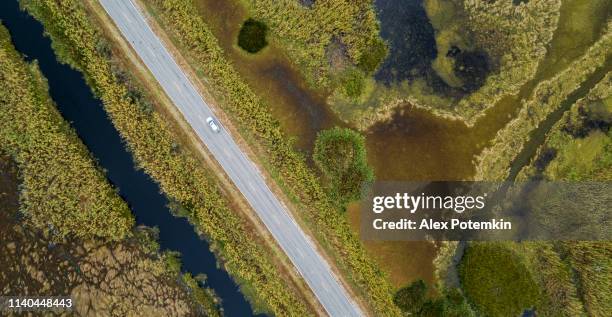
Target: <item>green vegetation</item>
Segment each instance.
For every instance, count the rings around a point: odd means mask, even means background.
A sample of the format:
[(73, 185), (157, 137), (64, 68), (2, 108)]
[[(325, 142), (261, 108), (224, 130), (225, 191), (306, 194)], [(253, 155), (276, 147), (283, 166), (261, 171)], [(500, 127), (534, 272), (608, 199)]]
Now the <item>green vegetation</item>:
[(336, 127), (332, 129), (322, 131), (318, 134), (313, 155), (313, 159), (322, 173), (331, 193), (332, 199), (339, 201), (341, 205), (360, 198), (361, 190), (363, 183), (372, 181), (374, 177), (372, 169), (367, 165), (367, 161), (364, 137), (355, 131)]
[[(557, 316), (576, 316), (581, 315), (604, 316), (611, 310), (612, 294), (609, 290), (612, 278), (610, 258), (610, 243), (604, 242), (541, 242), (504, 244), (504, 248), (512, 249), (515, 257), (519, 257), (525, 271), (519, 276), (528, 275), (539, 285), (541, 297), (537, 312), (544, 315)], [(612, 136), (609, 128), (610, 116), (612, 109), (610, 98), (612, 74), (604, 68), (605, 77), (598, 82), (577, 100), (571, 106), (554, 125), (539, 148), (537, 155), (522, 170), (517, 177), (518, 180), (540, 179), (574, 181), (606, 181), (612, 179), (610, 172), (612, 165)], [(605, 194), (591, 188), (586, 194), (591, 195), (590, 199), (586, 199), (592, 206), (563, 206), (569, 209), (575, 208), (588, 210), (589, 214), (580, 219), (581, 224), (600, 223), (599, 217), (607, 212), (607, 205), (600, 200)], [(605, 57), (599, 57), (593, 62), (593, 50), (604, 44), (598, 43), (577, 63), (580, 67), (571, 67), (565, 72), (560, 74), (557, 80), (566, 80), (572, 74), (581, 76), (578, 82), (584, 81), (584, 75), (580, 75), (582, 66), (591, 72)], [(543, 225), (551, 225), (554, 229), (563, 230), (564, 223), (559, 223), (559, 216), (542, 214)], [(540, 86), (534, 98), (553, 99), (555, 93), (563, 93), (558, 90), (542, 92), (544, 86)], [(555, 204), (555, 197), (547, 194), (547, 199), (535, 199), (546, 204)], [(473, 295), (466, 287), (466, 294), (476, 303), (477, 299), (472, 298), (484, 296), (486, 301), (485, 293)], [(497, 276), (506, 270), (502, 269), (489, 272), (491, 276)], [(576, 219), (571, 219), (568, 225), (575, 230)], [(532, 106), (532, 115), (538, 107), (529, 100), (528, 105)], [(585, 193), (566, 193), (566, 197)], [(609, 31), (601, 40), (606, 41), (609, 36)], [(538, 194), (540, 188), (532, 190), (532, 194)], [(590, 233), (594, 230), (585, 227)], [(505, 254), (511, 251), (500, 251)], [(545, 85), (553, 85), (547, 81)], [(470, 280), (466, 278), (464, 285)], [(588, 65), (589, 59), (593, 64)]]
[(263, 23), (259, 21), (249, 18), (243, 24), (238, 36), (238, 44), (241, 48), (250, 53), (257, 53), (267, 45), (266, 35), (268, 30), (267, 26)]
[[(575, 102), (572, 106), (554, 126), (548, 134), (537, 155), (519, 174), (518, 179), (541, 178), (553, 180), (580, 181), (607, 181), (612, 180), (610, 172), (612, 165), (612, 138), (608, 118), (612, 112), (611, 91), (612, 73), (608, 72), (606, 76), (582, 98)], [(550, 302), (557, 302), (561, 305), (574, 307), (569, 315), (577, 315), (577, 312), (594, 316), (604, 316), (611, 310), (612, 296), (610, 289), (612, 282), (611, 244), (607, 242), (570, 241), (547, 244), (548, 253), (538, 252), (545, 260), (539, 271), (546, 276), (547, 283), (556, 289), (549, 294), (556, 294)], [(550, 271), (551, 263), (560, 263), (556, 266), (565, 266), (575, 274), (569, 277), (564, 277), (568, 273), (544, 274)], [(563, 300), (572, 294), (573, 301), (568, 304)], [(596, 201), (598, 197), (594, 197), (592, 201)], [(604, 211), (607, 206), (603, 205)], [(549, 261), (556, 258), (559, 260)]]
[(589, 239), (596, 240), (605, 239), (606, 231), (604, 223), (609, 223), (609, 207), (611, 196), (607, 187), (601, 184), (593, 183), (591, 179), (584, 179), (584, 183), (574, 183), (570, 186), (560, 186), (555, 183), (544, 182), (530, 188), (528, 195), (521, 204), (526, 204), (530, 210), (533, 227), (541, 228), (549, 235), (556, 237), (562, 237), (568, 240), (576, 240)]
[(311, 6), (305, 6), (296, 1), (250, 0), (236, 0), (246, 8), (250, 15), (268, 25), (270, 41), (283, 51), (295, 65), (311, 88), (319, 91), (330, 92), (338, 98), (345, 98), (348, 104), (362, 104), (369, 95), (372, 89), (366, 89), (368, 84), (373, 87), (374, 80), (372, 76), (382, 63), (388, 54), (388, 45), (379, 35), (379, 23), (377, 19), (373, 1), (345, 1), (341, 0), (325, 1), (317, 1)]
[(511, 249), (500, 243), (472, 243), (467, 248), (459, 268), (462, 285), (466, 295), (479, 311), (488, 316), (519, 316), (524, 310), (540, 306), (542, 299), (542, 295), (538, 285), (525, 266), (520, 257)]
[(542, 291), (542, 306), (537, 308), (537, 312), (544, 315), (555, 316), (578, 316), (584, 314), (583, 306), (578, 297), (578, 291), (574, 283), (574, 276), (571, 268), (558, 253), (554, 244), (546, 242), (530, 242), (528, 243), (518, 243), (508, 244), (516, 250), (516, 254), (521, 254), (524, 260), (530, 273), (538, 283), (539, 286)]
[(343, 90), (344, 95), (350, 98), (354, 99), (360, 97), (365, 88), (365, 75), (359, 69), (350, 67), (343, 71), (340, 75), (340, 84)]
[[(535, 76), (539, 64), (546, 54), (546, 46), (552, 39), (559, 16), (560, 0), (551, 1), (539, 0), (529, 1), (521, 5), (514, 5), (509, 1), (425, 0), (423, 5), (435, 33), (437, 56), (430, 66), (432, 70), (430, 75), (394, 83), (389, 86), (379, 83), (370, 89), (363, 90), (360, 98), (348, 97), (341, 84), (331, 95), (328, 100), (333, 109), (343, 121), (351, 123), (361, 130), (366, 130), (377, 122), (389, 119), (397, 107), (407, 104), (430, 110), (437, 115), (463, 120), (471, 126), (490, 107), (505, 96), (517, 94), (522, 86)], [(432, 75), (440, 78), (432, 81)]]
[[(601, 71), (605, 72), (610, 68), (606, 49), (610, 44), (611, 25), (605, 21), (609, 5), (609, 1), (591, 1), (575, 0), (564, 2), (561, 11), (562, 18), (559, 22), (559, 27), (551, 43), (551, 47), (538, 72), (537, 81), (530, 84), (525, 91), (522, 90), (519, 98), (509, 99), (512, 104), (517, 103), (525, 104), (515, 119), (508, 124), (504, 129), (499, 131), (491, 146), (483, 152), (477, 160), (478, 162), (476, 179), (504, 179), (508, 174), (508, 167), (522, 148), (522, 143), (528, 139), (529, 135), (544, 119), (547, 115), (559, 107), (562, 102), (565, 108), (569, 108), (574, 101), (564, 100), (575, 89), (599, 66), (605, 65)], [(555, 150), (542, 152), (544, 158), (551, 155)], [(585, 90), (591, 87), (580, 87)], [(523, 103), (522, 98), (528, 100)]]
[(464, 11), (459, 1), (434, 0), (425, 0), (424, 6), (430, 21), (436, 32), (436, 45), (438, 52), (436, 59), (432, 62), (432, 67), (436, 73), (445, 83), (451, 87), (456, 88), (463, 86), (464, 82), (455, 76), (455, 57), (461, 52), (465, 52), (474, 49), (474, 41), (473, 36), (466, 26), (467, 15)]
[(13, 48), (8, 31), (0, 26), (0, 115), (0, 144), (18, 164), (20, 168), (23, 188), (20, 195), (22, 212), (29, 223), (39, 228), (46, 228), (59, 238), (71, 234), (80, 238), (91, 238), (96, 237), (119, 241), (129, 235), (134, 220), (126, 203), (122, 201), (108, 182), (76, 134), (60, 115), (47, 94), (46, 82), (35, 64), (27, 65)]
[[(154, 312), (164, 315), (187, 315), (202, 312), (207, 316), (219, 316), (216, 297), (212, 291), (188, 282), (190, 277), (181, 275), (180, 264), (170, 270), (155, 238), (155, 230), (141, 227), (133, 228), (134, 220), (125, 202), (118, 196), (68, 123), (62, 118), (48, 94), (46, 81), (36, 64), (27, 64), (13, 47), (8, 31), (0, 24), (0, 120), (4, 123), (0, 128), (0, 242), (0, 284), (6, 293), (36, 296), (43, 294), (67, 294), (78, 300), (74, 308), (77, 314), (125, 316), (136, 311), (147, 314)], [(16, 166), (5, 162), (15, 160)], [(186, 284), (180, 283), (181, 277)]]
[(524, 143), (528, 140), (533, 130), (537, 128), (546, 117), (567, 101), (568, 96), (578, 89), (590, 89), (580, 85), (592, 76), (597, 68), (601, 68), (599, 72), (609, 70), (608, 49), (612, 42), (612, 26), (609, 25), (605, 33), (586, 53), (567, 68), (550, 79), (540, 83), (535, 90), (530, 99), (526, 101), (516, 117), (498, 132), (490, 147), (486, 148), (477, 158), (476, 179), (499, 180), (505, 179), (509, 174), (511, 163), (523, 148)]
[[(21, 2), (29, 12), (42, 22), (53, 41), (53, 45), (60, 59), (83, 72), (94, 93), (101, 99), (108, 114), (141, 168), (159, 183), (161, 190), (171, 199), (190, 209), (190, 220), (210, 241), (211, 247), (222, 261), (225, 269), (239, 282), (245, 293), (258, 296), (252, 301), (268, 305), (255, 308), (280, 315), (308, 315), (307, 309), (293, 289), (288, 287), (271, 261), (272, 255), (268, 255), (256, 239), (249, 235), (245, 222), (240, 216), (228, 208), (228, 203), (221, 195), (208, 170), (182, 147), (177, 146), (176, 139), (164, 118), (142, 106), (146, 100), (143, 93), (133, 93), (137, 84), (125, 82), (131, 78), (119, 68), (119, 60), (111, 60), (110, 50), (100, 49), (109, 46), (98, 30), (103, 29), (93, 24), (89, 19), (81, 1), (71, 0), (60, 1), (52, 0), (25, 0)], [(175, 22), (190, 22), (179, 19)]]
[(411, 316), (444, 317), (471, 317), (476, 316), (463, 295), (458, 289), (450, 289), (440, 297), (427, 299), (427, 286), (423, 280), (417, 280), (410, 285), (402, 288), (397, 291), (394, 297), (394, 302), (402, 311)]
[(201, 304), (207, 316), (220, 316), (224, 315), (219, 311), (219, 300), (216, 296), (213, 290), (209, 288), (204, 288), (199, 285), (205, 284), (205, 280), (200, 279), (196, 280), (199, 277), (194, 278), (188, 273), (182, 275), (182, 282), (186, 284), (189, 289), (192, 290), (192, 295), (197, 303)]
[(375, 71), (388, 54), (388, 48), (386, 44), (383, 40), (379, 39), (374, 39), (370, 45), (370, 46), (366, 52), (363, 52), (357, 64), (358, 67), (368, 74), (374, 73)]
[(402, 311), (413, 314), (418, 314), (422, 308), (426, 301), (427, 290), (427, 286), (423, 280), (418, 280), (407, 286), (402, 288), (397, 291), (394, 297), (394, 302)]
[[(546, 55), (546, 45), (550, 42), (557, 27), (561, 0), (532, 0), (517, 6), (509, 1), (459, 1), (462, 12), (458, 14), (467, 18), (460, 19), (468, 30), (467, 40), (471, 42), (472, 48), (462, 51), (471, 51), (479, 55), (486, 53), (491, 60), (490, 68), (493, 72), (486, 79), (478, 90), (458, 102), (456, 112), (472, 123), (483, 114), (483, 110), (487, 109), (504, 96), (517, 93), (522, 85), (534, 77), (540, 62)], [(457, 41), (456, 37), (452, 36), (451, 43), (461, 46), (461, 40)], [(472, 78), (469, 76), (461, 79), (465, 84), (475, 85), (466, 81)], [(439, 29), (445, 30), (447, 23)], [(451, 25), (457, 22), (449, 21)]]
[(609, 242), (594, 242), (582, 241), (580, 242), (567, 242), (561, 243), (561, 250), (566, 256), (566, 260), (576, 273), (577, 283), (581, 299), (588, 315), (593, 316), (606, 316), (612, 309), (612, 293), (611, 289), (612, 281), (612, 244)]
[[(517, 311), (528, 308), (535, 308), (538, 315), (551, 316), (585, 316), (586, 302), (582, 297), (581, 282), (575, 273), (584, 270), (593, 275), (596, 270), (604, 275), (589, 281), (596, 292), (596, 297), (602, 299), (610, 295), (602, 291), (609, 282), (609, 274), (601, 271), (603, 264), (602, 260), (607, 251), (598, 247), (605, 246), (605, 243), (593, 243), (594, 247), (582, 254), (580, 248), (591, 243), (578, 244), (563, 242), (552, 242), (539, 241), (516, 243), (482, 242), (469, 244), (459, 266), (459, 273), (462, 287), (470, 301), (480, 313), (493, 316), (517, 315), (514, 313), (501, 311), (511, 303), (521, 304), (511, 309)], [(605, 196), (605, 188), (596, 188), (592, 194), (592, 201), (600, 201), (599, 205), (593, 202), (591, 206), (572, 206), (566, 203), (562, 207), (571, 210), (585, 209), (589, 211), (587, 215), (569, 219), (570, 225), (565, 229), (561, 218), (554, 215), (543, 215), (543, 225), (552, 225), (551, 230), (565, 230), (565, 237), (571, 238), (567, 233), (577, 229), (576, 225), (597, 217), (599, 213), (605, 215), (606, 207), (597, 196)], [(593, 262), (582, 258), (577, 260), (590, 265), (574, 265), (570, 256), (573, 252), (580, 253), (580, 258), (587, 253), (599, 258)], [(547, 199), (535, 198), (536, 202), (546, 200), (545, 204), (554, 204), (556, 198), (545, 193)], [(540, 191), (539, 187), (531, 190), (533, 195)], [(564, 198), (576, 196), (576, 193), (569, 193)], [(535, 207), (530, 212), (539, 213)], [(591, 232), (590, 228), (585, 226), (584, 230)], [(588, 266), (594, 264), (593, 268)]]
[(560, 179), (574, 181), (587, 180), (604, 181), (612, 179), (612, 135), (610, 129), (612, 122), (612, 105), (611, 86), (612, 76), (609, 72), (606, 77), (591, 90), (588, 95), (577, 101), (547, 136), (546, 148), (555, 153), (554, 158), (538, 167), (547, 179)]
[(328, 88), (333, 86), (332, 78), (335, 72), (326, 57), (326, 52), (330, 45), (335, 41), (342, 43), (346, 50), (347, 57), (352, 65), (358, 65), (361, 69), (369, 74), (374, 71), (386, 55), (386, 45), (378, 35), (379, 29), (375, 11), (371, 1), (315, 1), (311, 7), (303, 6), (297, 1), (253, 0), (241, 0), (253, 17), (266, 23), (270, 29), (270, 40), (284, 49), (291, 60), (295, 62), (308, 83), (313, 87), (322, 88)]
[[(308, 225), (313, 226), (316, 237), (335, 259), (339, 267), (375, 311), (389, 315), (399, 315), (399, 310), (392, 304), (392, 289), (384, 274), (366, 254), (360, 242), (351, 229), (344, 215), (337, 212), (341, 207), (326, 194), (314, 173), (306, 164), (304, 159), (293, 147), (281, 130), (279, 124), (271, 115), (267, 107), (242, 80), (238, 74), (226, 61), (216, 39), (202, 19), (198, 16), (191, 0), (181, 0), (161, 1), (157, 0), (149, 4), (153, 14), (195, 68), (197, 74), (201, 73), (219, 104), (233, 119), (247, 141), (256, 149), (262, 149), (258, 153), (263, 159), (266, 167), (280, 185), (299, 207), (301, 212), (296, 214)], [(267, 22), (272, 32), (276, 26), (263, 19)], [(272, 12), (270, 8), (261, 7), (261, 11)], [(292, 1), (287, 6), (291, 6), (298, 3)], [(272, 2), (272, 8), (280, 4)]]

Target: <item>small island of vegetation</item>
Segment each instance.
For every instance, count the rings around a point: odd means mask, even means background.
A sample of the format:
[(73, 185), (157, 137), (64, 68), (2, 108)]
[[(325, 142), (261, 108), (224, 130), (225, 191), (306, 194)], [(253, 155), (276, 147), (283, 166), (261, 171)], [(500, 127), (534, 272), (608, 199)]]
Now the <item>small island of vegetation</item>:
[(256, 53), (260, 51), (269, 44), (266, 39), (268, 28), (264, 23), (251, 18), (248, 18), (243, 24), (238, 36), (238, 44), (241, 48), (250, 53)]
[(350, 201), (359, 199), (362, 183), (372, 181), (374, 177), (373, 170), (368, 166), (367, 162), (365, 146), (365, 138), (357, 132), (349, 129), (337, 128), (321, 131), (318, 136), (316, 142), (313, 157), (316, 164), (322, 173), (332, 197), (343, 204)]

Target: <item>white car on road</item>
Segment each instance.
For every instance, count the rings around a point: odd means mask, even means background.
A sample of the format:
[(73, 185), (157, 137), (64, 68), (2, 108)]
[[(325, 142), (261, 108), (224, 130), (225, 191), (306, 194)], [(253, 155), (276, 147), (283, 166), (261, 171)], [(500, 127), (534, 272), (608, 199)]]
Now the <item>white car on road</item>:
[(220, 132), (220, 128), (219, 127), (212, 117), (208, 117), (206, 120), (206, 121), (212, 130), (212, 131), (216, 133)]

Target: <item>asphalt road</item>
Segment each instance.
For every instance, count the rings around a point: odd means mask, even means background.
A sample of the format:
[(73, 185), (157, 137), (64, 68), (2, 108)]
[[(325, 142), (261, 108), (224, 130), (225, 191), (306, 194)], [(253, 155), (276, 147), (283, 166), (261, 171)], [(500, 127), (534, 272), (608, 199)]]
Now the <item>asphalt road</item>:
[(308, 284), (326, 311), (332, 316), (359, 316), (364, 314), (351, 299), (344, 287), (340, 284), (327, 263), (317, 251), (310, 240), (299, 227), (286, 208), (270, 190), (254, 163), (243, 153), (219, 121), (214, 119), (222, 127), (219, 133), (214, 133), (205, 121), (208, 116), (215, 117), (213, 112), (149, 26), (140, 11), (131, 0), (100, 0), (101, 4), (118, 27), (125, 38), (130, 44), (193, 129), (252, 207)]

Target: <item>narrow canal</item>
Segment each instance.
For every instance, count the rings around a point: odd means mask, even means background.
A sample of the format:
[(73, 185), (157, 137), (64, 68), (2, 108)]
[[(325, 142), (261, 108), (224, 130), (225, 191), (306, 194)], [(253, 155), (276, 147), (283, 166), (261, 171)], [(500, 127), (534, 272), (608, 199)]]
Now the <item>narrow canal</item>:
[(180, 251), (184, 271), (194, 275), (202, 273), (207, 275), (207, 286), (211, 287), (221, 299), (226, 316), (252, 316), (253, 312), (249, 304), (239, 290), (237, 285), (224, 270), (218, 268), (214, 254), (210, 251), (208, 243), (200, 238), (186, 219), (172, 216), (167, 206), (168, 201), (154, 181), (141, 170), (137, 170), (131, 155), (126, 149), (123, 141), (107, 116), (100, 101), (93, 96), (81, 73), (59, 63), (52, 48), (50, 39), (44, 36), (42, 25), (25, 12), (20, 10), (18, 1), (0, 1), (0, 19), (10, 32), (16, 49), (24, 55), (28, 61), (37, 61), (43, 74), (48, 80), (50, 94), (64, 118), (71, 123), (79, 136), (102, 167), (111, 183), (118, 188), (121, 197), (127, 201), (136, 218), (137, 223), (159, 228), (159, 243), (163, 250)]

